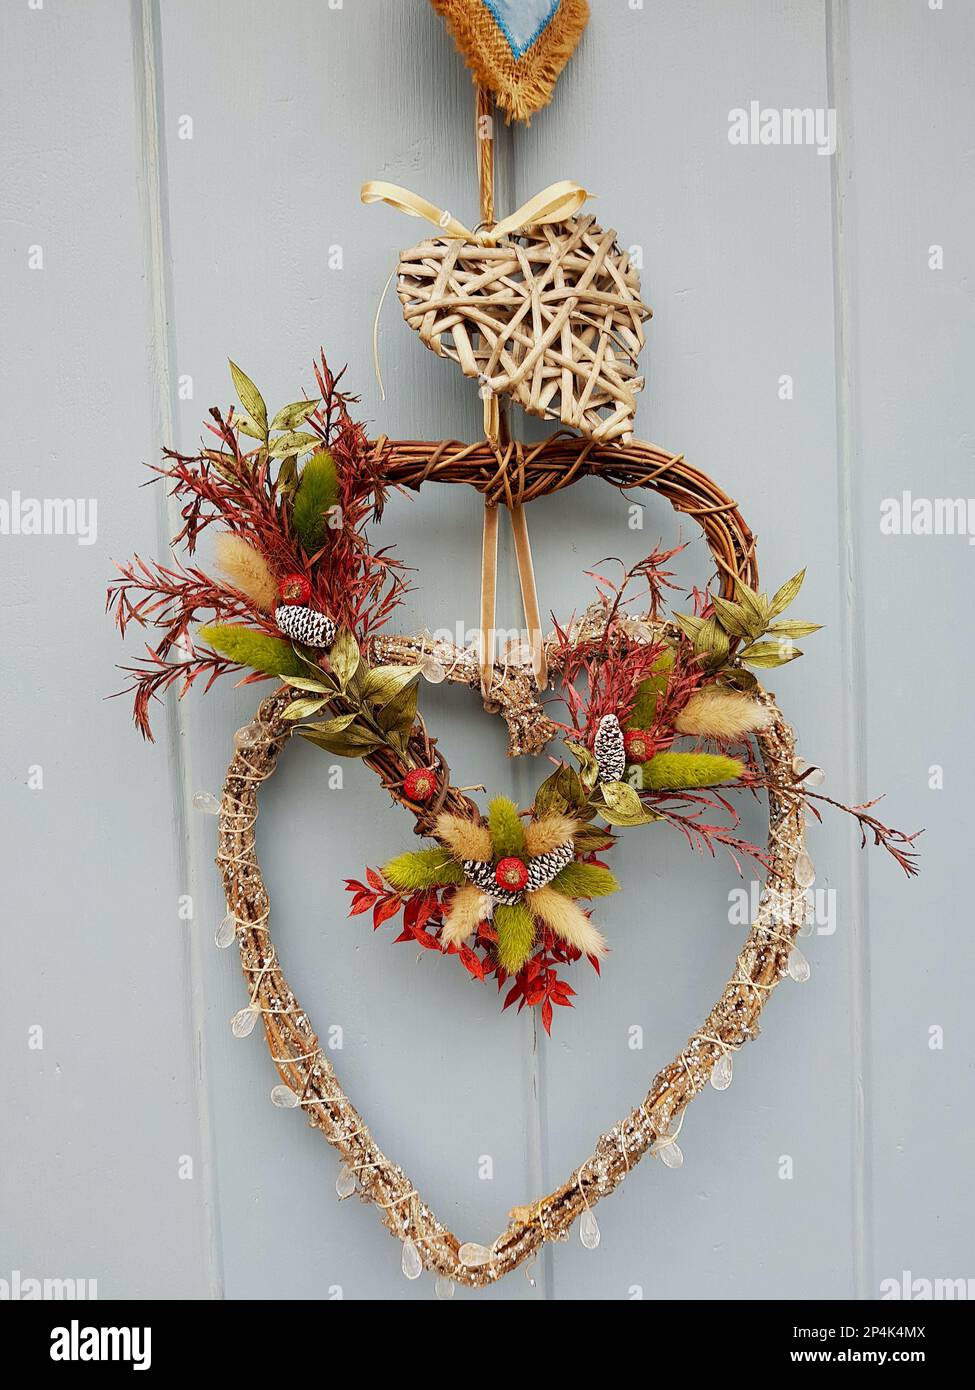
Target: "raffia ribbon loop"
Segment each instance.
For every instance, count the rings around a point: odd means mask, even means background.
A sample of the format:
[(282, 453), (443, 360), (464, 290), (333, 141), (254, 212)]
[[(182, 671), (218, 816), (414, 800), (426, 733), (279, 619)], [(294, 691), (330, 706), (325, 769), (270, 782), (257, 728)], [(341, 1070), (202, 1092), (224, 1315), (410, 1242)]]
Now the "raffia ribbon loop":
[(484, 246), (496, 245), (502, 238), (530, 227), (563, 222), (571, 218), (591, 195), (580, 185), (570, 180), (562, 180), (549, 185), (524, 203), (507, 217), (489, 227), (471, 230), (452, 215), (421, 196), (401, 186), (374, 179), (364, 184), (360, 192), (361, 201), (366, 204), (382, 202), (408, 215), (425, 219), (438, 229), (444, 238), (461, 240)]

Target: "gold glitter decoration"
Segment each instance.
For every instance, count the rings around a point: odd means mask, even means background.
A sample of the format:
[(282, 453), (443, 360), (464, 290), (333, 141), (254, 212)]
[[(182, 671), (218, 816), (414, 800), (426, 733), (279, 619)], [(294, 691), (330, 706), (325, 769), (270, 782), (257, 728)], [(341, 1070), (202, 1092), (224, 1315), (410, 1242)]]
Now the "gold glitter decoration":
[[(280, 691), (260, 704), (253, 740), (236, 752), (227, 771), (218, 826), (218, 857), (229, 910), (236, 923), (240, 956), (252, 1011), (259, 1010), (271, 1056), (283, 1085), (276, 1103), (301, 1106), (355, 1178), (361, 1199), (376, 1206), (387, 1229), (402, 1241), (412, 1241), (425, 1269), (473, 1289), (491, 1284), (536, 1255), (545, 1241), (564, 1240), (576, 1218), (612, 1192), (651, 1147), (658, 1156), (675, 1138), (688, 1104), (706, 1085), (715, 1063), (757, 1035), (760, 1011), (786, 969), (791, 946), (807, 914), (805, 892), (796, 880), (796, 860), (805, 847), (802, 796), (790, 790), (770, 790), (769, 870), (756, 917), (737, 959), (735, 972), (701, 1026), (678, 1055), (654, 1077), (643, 1101), (596, 1141), (593, 1151), (553, 1193), (512, 1211), (507, 1226), (489, 1247), (462, 1241), (440, 1221), (399, 1166), (384, 1154), (345, 1092), (279, 962), (270, 932), (270, 903), (257, 858), (254, 832), (259, 787), (273, 772), (292, 728), (279, 717), (292, 692)], [(778, 789), (791, 787), (796, 738), (769, 694), (762, 695), (773, 721), (757, 738), (765, 768)]]

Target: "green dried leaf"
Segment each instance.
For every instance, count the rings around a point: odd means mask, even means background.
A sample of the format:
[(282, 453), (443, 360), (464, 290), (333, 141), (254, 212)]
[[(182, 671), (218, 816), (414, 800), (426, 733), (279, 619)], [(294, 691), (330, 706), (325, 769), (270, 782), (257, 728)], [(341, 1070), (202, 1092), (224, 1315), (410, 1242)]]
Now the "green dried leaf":
[(235, 410), (233, 423), (241, 432), (262, 442), (266, 437), (265, 432), (260, 429), (249, 413), (241, 409)]
[(599, 768), (598, 762), (592, 753), (582, 745), (570, 740), (564, 740), (565, 746), (580, 764), (580, 778), (583, 785), (587, 790), (591, 790), (595, 785), (598, 778)]
[(388, 703), (390, 699), (419, 675), (421, 669), (420, 665), (402, 666), (387, 665), (368, 669), (361, 684), (362, 698), (377, 709)]
[(268, 421), (266, 405), (260, 392), (251, 379), (231, 360), (229, 364), (235, 389), (242, 404), (256, 426), (262, 433), (256, 437), (266, 439), (268, 432)]
[(344, 627), (338, 633), (329, 653), (329, 661), (332, 671), (342, 691), (346, 690), (360, 663), (360, 650), (354, 635)]
[(779, 620), (771, 625), (767, 634), (791, 638), (801, 638), (812, 634), (821, 629), (822, 625), (796, 620)]
[(379, 712), (377, 718), (380, 726), (386, 733), (406, 735), (411, 731), (416, 717), (418, 698), (418, 685), (414, 683), (398, 691)]
[(350, 737), (355, 741), (368, 742), (376, 737), (367, 729), (351, 729), (359, 715), (355, 712), (350, 712), (322, 721), (314, 721), (307, 726), (323, 736), (330, 737), (350, 729)]
[(567, 764), (563, 764), (552, 773), (541, 785), (536, 793), (534, 807), (536, 815), (550, 812), (579, 814), (587, 819), (594, 813), (588, 805), (588, 794), (578, 773)]
[(276, 486), (278, 493), (289, 494), (294, 491), (298, 480), (297, 459), (292, 456), (282, 461), (277, 473)]
[(693, 643), (696, 639), (698, 633), (703, 625), (703, 619), (689, 615), (679, 614), (675, 613), (673, 616), (676, 623), (687, 638)]
[(649, 823), (661, 818), (644, 807), (635, 789), (626, 783), (620, 782), (608, 782), (602, 784), (600, 788), (605, 806), (600, 808), (600, 813), (609, 824), (624, 827)]
[(335, 684), (328, 684), (323, 680), (314, 679), (303, 675), (294, 676), (288, 675), (287, 684), (297, 689), (328, 694), (335, 694)]
[(289, 432), (281, 435), (270, 444), (268, 451), (271, 457), (282, 458), (288, 455), (299, 455), (310, 451), (318, 446), (321, 442), (317, 436), (306, 432)]
[(725, 599), (719, 595), (713, 595), (712, 604), (718, 620), (724, 630), (732, 636), (742, 638), (750, 638), (752, 635), (744, 609), (740, 605)]
[(751, 693), (757, 691), (759, 684), (757, 678), (750, 672), (739, 667), (726, 667), (717, 678), (717, 683), (722, 687), (738, 691)]
[(713, 615), (703, 622), (694, 641), (695, 652), (706, 658), (708, 666), (714, 667), (722, 665), (728, 658), (730, 648), (729, 637)]
[(297, 732), (317, 746), (334, 755), (359, 759), (380, 746), (380, 740), (373, 735), (349, 729), (344, 732), (333, 735), (322, 734), (311, 725), (298, 725)]
[(607, 829), (586, 824), (572, 836), (574, 847), (578, 853), (585, 854), (604, 849), (615, 839)]
[(735, 580), (735, 587), (736, 596), (743, 611), (748, 628), (748, 635), (752, 637), (760, 636), (765, 630), (770, 614), (758, 595), (740, 580)]
[(282, 712), (281, 718), (289, 720), (295, 720), (305, 718), (317, 712), (327, 704), (327, 700), (323, 698), (303, 698), (291, 702)]
[(631, 715), (626, 722), (627, 729), (649, 729), (654, 721), (659, 696), (666, 692), (674, 662), (674, 653), (668, 648), (655, 661), (651, 675), (638, 683)]
[(793, 601), (800, 590), (807, 570), (804, 568), (779, 588), (773, 596), (769, 606), (770, 614), (773, 618), (784, 611)]
[(757, 642), (739, 652), (740, 659), (748, 665), (763, 669), (771, 669), (786, 664), (804, 654), (789, 642)]
[(320, 403), (320, 398), (313, 400), (303, 400), (290, 403), (277, 412), (269, 427), (273, 430), (295, 430), (313, 413)]

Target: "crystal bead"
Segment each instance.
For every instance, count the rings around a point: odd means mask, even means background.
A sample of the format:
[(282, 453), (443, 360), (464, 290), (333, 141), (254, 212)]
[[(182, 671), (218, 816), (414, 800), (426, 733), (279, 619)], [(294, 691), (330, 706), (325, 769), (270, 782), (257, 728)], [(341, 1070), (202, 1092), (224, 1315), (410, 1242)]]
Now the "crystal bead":
[(271, 1103), (279, 1108), (296, 1108), (299, 1104), (299, 1098), (290, 1086), (283, 1084), (278, 1084), (273, 1087), (270, 1094)]
[(339, 1199), (345, 1199), (353, 1195), (356, 1189), (356, 1182), (355, 1175), (347, 1164), (343, 1163), (340, 1167), (335, 1184), (336, 1193)]
[(662, 1163), (670, 1169), (679, 1169), (683, 1163), (683, 1152), (675, 1141), (668, 1141), (663, 1142), (659, 1141), (653, 1145), (652, 1152), (659, 1157)]
[(245, 1038), (252, 1032), (260, 1015), (260, 1009), (252, 1005), (248, 1005), (237, 1012), (231, 1020), (231, 1030), (235, 1038)]
[(421, 1256), (412, 1238), (407, 1238), (403, 1243), (402, 1249), (401, 1266), (403, 1275), (409, 1280), (414, 1280), (421, 1275), (423, 1268)]
[(426, 681), (433, 684), (443, 683), (446, 678), (446, 671), (442, 664), (433, 656), (427, 656), (421, 664), (421, 674)]
[(192, 805), (195, 810), (212, 815), (220, 815), (221, 802), (214, 794), (208, 791), (197, 791), (192, 798)]
[(597, 1248), (600, 1242), (600, 1232), (595, 1215), (590, 1208), (586, 1207), (580, 1220), (579, 1231), (581, 1244), (587, 1249), (592, 1250)]
[(492, 1254), (490, 1250), (478, 1243), (469, 1242), (460, 1246), (458, 1254), (459, 1261), (466, 1268), (479, 1268), (491, 1262)]
[(809, 888), (815, 883), (816, 874), (814, 865), (807, 851), (803, 849), (799, 853), (795, 861), (794, 874), (795, 882), (803, 889)]
[(228, 914), (220, 923), (214, 932), (214, 940), (217, 947), (223, 949), (230, 947), (235, 942), (237, 924), (233, 915)]
[(733, 1059), (730, 1052), (725, 1052), (717, 1060), (710, 1073), (710, 1084), (716, 1091), (723, 1091), (731, 1085), (733, 1077)]
[(810, 764), (801, 758), (796, 758), (793, 762), (793, 772), (796, 777), (801, 777), (805, 786), (816, 787), (823, 785), (826, 779), (826, 775), (823, 769), (815, 765)]
[(789, 956), (788, 965), (788, 973), (792, 980), (798, 983), (804, 983), (808, 981), (811, 975), (811, 970), (808, 960), (797, 946), (793, 946)]
[(454, 1282), (445, 1276), (441, 1275), (437, 1277), (435, 1284), (435, 1293), (438, 1300), (448, 1300), (454, 1298), (455, 1286)]
[(233, 742), (235, 749), (239, 750), (250, 747), (259, 742), (263, 735), (263, 727), (259, 722), (253, 721), (236, 730), (233, 737)]

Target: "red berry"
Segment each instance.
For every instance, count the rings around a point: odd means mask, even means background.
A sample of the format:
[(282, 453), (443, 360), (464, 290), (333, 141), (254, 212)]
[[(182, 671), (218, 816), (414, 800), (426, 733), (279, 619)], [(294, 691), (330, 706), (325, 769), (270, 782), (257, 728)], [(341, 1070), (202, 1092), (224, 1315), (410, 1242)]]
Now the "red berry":
[(648, 731), (639, 729), (634, 729), (624, 732), (624, 747), (628, 762), (641, 763), (647, 761), (653, 756), (654, 744)]
[(420, 769), (411, 769), (404, 778), (404, 790), (407, 797), (413, 802), (426, 802), (433, 796), (437, 784), (435, 774), (432, 769)]
[(524, 887), (528, 880), (528, 869), (522, 860), (516, 857), (506, 857), (499, 862), (495, 870), (495, 880), (499, 887), (506, 890), (519, 891)]
[(289, 605), (306, 605), (311, 595), (311, 584), (307, 577), (300, 573), (293, 573), (284, 577), (279, 584), (279, 592), (282, 602)]

